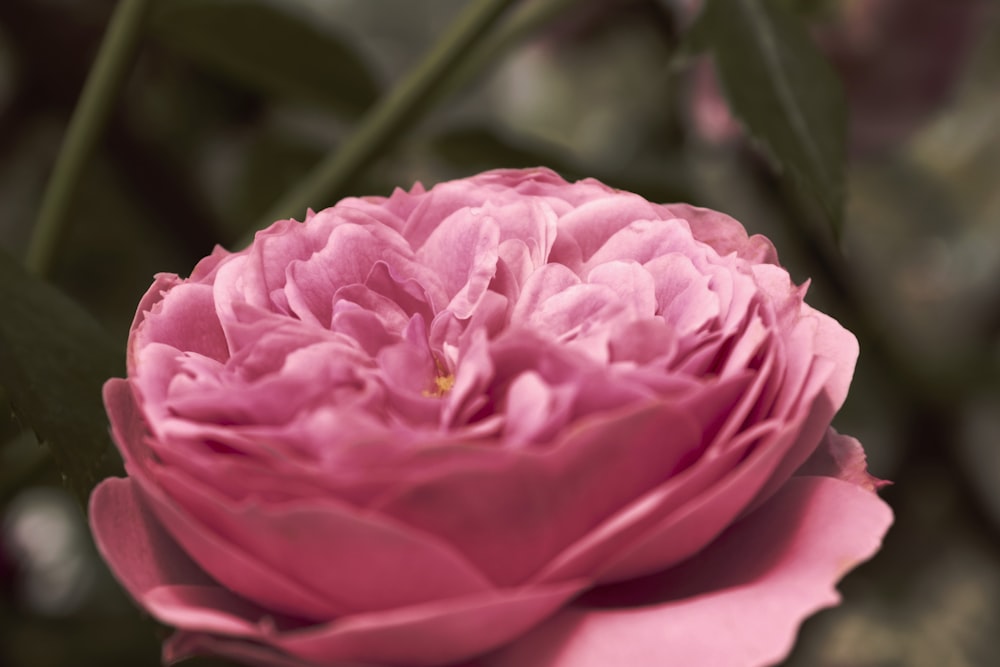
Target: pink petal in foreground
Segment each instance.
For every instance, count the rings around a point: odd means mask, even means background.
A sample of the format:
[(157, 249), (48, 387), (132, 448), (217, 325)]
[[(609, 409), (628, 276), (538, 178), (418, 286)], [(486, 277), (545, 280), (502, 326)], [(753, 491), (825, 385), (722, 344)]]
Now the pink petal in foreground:
[(813, 613), (840, 601), (833, 585), (849, 570), (874, 554), (893, 518), (889, 506), (869, 491), (831, 477), (794, 477), (764, 505), (729, 530), (702, 553), (666, 573), (636, 581), (637, 598), (625, 585), (604, 591), (602, 596), (620, 604), (624, 595), (634, 606), (617, 608), (604, 598), (600, 607), (571, 606), (513, 644), (478, 663), (476, 667), (583, 667), (688, 665), (702, 667), (760, 667), (774, 664), (789, 654), (800, 622)]
[(89, 505), (90, 520), (97, 547), (122, 585), (136, 601), (161, 622), (180, 627), (193, 627), (204, 631), (251, 635), (256, 633), (253, 620), (264, 613), (252, 604), (224, 590), (204, 573), (177, 545), (143, 504), (135, 484), (131, 479), (108, 478), (93, 491)]
[[(528, 589), (499, 591), (379, 613), (357, 615), (294, 629), (278, 629), (275, 616), (216, 584), (183, 553), (146, 507), (131, 479), (110, 478), (94, 491), (90, 504), (92, 528), (101, 553), (130, 594), (158, 620), (183, 630), (166, 645), (164, 656), (167, 661), (179, 660), (195, 652), (211, 651), (241, 659), (252, 659), (251, 664), (284, 665), (347, 665), (353, 661), (417, 665), (448, 664), (504, 643), (545, 618), (580, 590), (584, 582), (570, 582)], [(267, 649), (258, 641), (272, 644)]]
[(245, 664), (272, 667), (382, 667), (390, 665), (404, 667), (428, 667), (451, 666), (505, 643), (537, 624), (579, 591), (581, 582), (569, 582), (555, 586), (499, 593), (491, 597), (440, 602), (378, 614), (352, 616), (319, 625), (281, 632), (262, 631), (258, 637), (243, 639), (195, 631), (178, 632), (164, 645), (164, 662), (171, 663), (200, 654), (230, 657)]

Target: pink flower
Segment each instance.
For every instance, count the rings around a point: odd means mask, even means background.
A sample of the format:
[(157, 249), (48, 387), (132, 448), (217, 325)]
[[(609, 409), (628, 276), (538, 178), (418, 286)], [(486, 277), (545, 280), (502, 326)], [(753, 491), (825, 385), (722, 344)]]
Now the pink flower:
[(848, 570), (873, 554), (891, 520), (857, 442), (828, 428), (848, 389), (857, 351), (856, 340), (836, 322), (806, 305), (768, 243), (723, 214), (684, 205), (657, 205), (590, 180), (569, 184), (548, 170), (502, 170), (382, 198), (347, 199), (300, 222), (279, 220), (240, 253), (216, 250), (185, 280), (161, 273), (139, 306), (128, 346), (128, 378), (108, 381), (104, 400), (130, 477), (104, 481), (91, 498), (91, 520), (98, 547), (124, 587), (155, 618), (178, 629), (165, 647), (166, 660), (207, 652), (265, 666), (388, 664), (547, 667), (770, 664), (788, 653), (801, 619), (838, 599), (832, 585)]

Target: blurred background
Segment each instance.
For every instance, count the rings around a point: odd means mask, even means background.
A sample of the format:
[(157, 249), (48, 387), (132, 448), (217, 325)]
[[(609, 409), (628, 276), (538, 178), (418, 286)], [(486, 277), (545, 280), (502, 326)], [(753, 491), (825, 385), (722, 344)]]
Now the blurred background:
[[(898, 515), (882, 553), (844, 579), (844, 605), (808, 620), (788, 665), (795, 667), (984, 667), (1000, 664), (1000, 372), (1000, 2), (984, 0), (788, 0), (809, 19), (814, 37), (843, 79), (850, 110), (847, 218), (839, 244), (808, 212), (729, 114), (709, 61), (676, 58), (683, 30), (699, 3), (681, 0), (532, 0), (553, 10), (513, 25), (450, 85), (434, 107), (339, 194), (384, 194), (418, 180), (427, 185), (498, 166), (550, 166), (570, 178), (591, 176), (658, 201), (687, 201), (727, 211), (754, 232), (769, 235), (797, 282), (811, 279), (809, 302), (842, 320), (861, 340), (861, 359), (852, 393), (835, 425), (863, 440), (873, 474), (895, 482), (882, 492)], [(365, 110), (433, 44), (463, 4), (462, 0), (171, 0), (157, 4), (128, 84), (73, 202), (70, 225), (57, 250), (51, 280), (86, 306), (123, 345), (137, 301), (157, 271), (185, 274), (218, 242), (232, 250), (277, 198), (347, 136)], [(157, 666), (163, 629), (138, 614), (96, 556), (81, 512), (31, 431), (0, 414), (0, 667)], [(1, 0), (0, 19), (0, 246), (18, 257), (25, 253), (46, 179), (114, 4), (111, 0)]]

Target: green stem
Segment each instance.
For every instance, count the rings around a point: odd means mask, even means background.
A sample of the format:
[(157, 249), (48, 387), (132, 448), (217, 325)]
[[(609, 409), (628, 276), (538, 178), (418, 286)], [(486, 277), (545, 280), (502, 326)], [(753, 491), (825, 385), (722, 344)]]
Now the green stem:
[(33, 272), (40, 275), (48, 272), (59, 239), (65, 227), (74, 192), (108, 118), (112, 102), (123, 83), (126, 75), (133, 62), (149, 0), (119, 0), (66, 132), (62, 145), (44, 194), (26, 259), (26, 266)]
[[(347, 182), (373, 161), (382, 149), (408, 126), (416, 122), (450, 73), (459, 66), (470, 51), (515, 0), (477, 0), (468, 4), (443, 37), (414, 69), (409, 73), (365, 115), (356, 131), (344, 144), (325, 158), (299, 184), (276, 203), (261, 219), (257, 229), (262, 228), (274, 221), (302, 215), (307, 208), (341, 192)], [(242, 245), (248, 244), (253, 237), (243, 239)]]

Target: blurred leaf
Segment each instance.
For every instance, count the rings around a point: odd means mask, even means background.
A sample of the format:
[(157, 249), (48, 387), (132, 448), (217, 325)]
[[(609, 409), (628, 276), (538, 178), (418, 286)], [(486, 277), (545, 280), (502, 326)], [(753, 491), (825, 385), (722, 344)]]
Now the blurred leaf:
[(246, 228), (247, 220), (256, 219), (284, 192), (293, 186), (323, 156), (323, 144), (300, 137), (290, 137), (264, 128), (253, 136), (246, 152), (240, 160), (235, 192), (232, 197), (230, 221), (231, 234), (237, 235)]
[(453, 164), (469, 171), (481, 170), (504, 167), (509, 168), (547, 166), (561, 172), (571, 171), (558, 156), (548, 152), (522, 147), (511, 141), (499, 132), (487, 127), (476, 126), (452, 129), (434, 137), (431, 141), (431, 147), (439, 155)]
[(8, 254), (0, 252), (0, 309), (5, 314), (0, 321), (0, 381), (19, 420), (34, 431), (39, 439), (48, 445), (65, 482), (81, 501), (85, 502), (91, 488), (102, 478), (119, 469), (111, 445), (100, 389), (107, 378), (122, 374), (123, 350), (113, 342), (95, 321), (72, 300), (48, 284), (27, 274)]
[(52, 462), (48, 451), (39, 446), (35, 437), (30, 431), (24, 430), (14, 437), (0, 442), (0, 504), (7, 503), (28, 485), (39, 482), (43, 475), (52, 471)]
[(764, 144), (778, 164), (793, 175), (807, 197), (816, 201), (835, 234), (839, 232), (843, 215), (846, 126), (846, 103), (839, 79), (813, 43), (800, 19), (781, 6), (777, 0), (710, 0), (692, 30), (699, 40), (706, 40), (713, 55), (722, 85), (734, 114), (741, 118), (749, 133)]
[(367, 65), (334, 30), (306, 17), (285, 4), (263, 0), (171, 0), (160, 3), (152, 21), (154, 31), (167, 45), (209, 67), (261, 92), (321, 106), (338, 113), (359, 114), (370, 106), (379, 95), (379, 88)]

